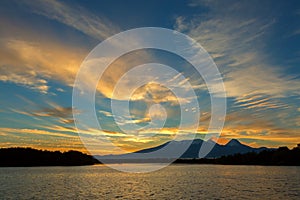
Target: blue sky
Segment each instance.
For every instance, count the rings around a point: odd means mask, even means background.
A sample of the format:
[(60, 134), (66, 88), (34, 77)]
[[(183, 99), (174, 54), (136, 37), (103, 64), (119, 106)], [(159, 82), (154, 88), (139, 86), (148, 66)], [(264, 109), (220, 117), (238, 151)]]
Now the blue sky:
[[(286, 146), (293, 147), (300, 142), (300, 67), (300, 3), (296, 1), (131, 1), (120, 1), (49, 1), (1, 1), (0, 6), (0, 121), (0, 147), (27, 146), (38, 148), (66, 150), (71, 149), (84, 150), (72, 118), (72, 89), (76, 74), (83, 60), (92, 49), (103, 40), (119, 32), (134, 28), (151, 26), (173, 29), (188, 35), (200, 43), (213, 58), (221, 73), (226, 88), (227, 100), (227, 117), (219, 142), (223, 143), (232, 138), (236, 138), (250, 146), (267, 146), (271, 147)], [(126, 64), (131, 65), (154, 60), (171, 65), (189, 77), (193, 86), (201, 85), (202, 81), (193, 76), (193, 70), (182, 60), (166, 52), (152, 51), (143, 51), (123, 57), (112, 69), (114, 73), (108, 73), (96, 95), (96, 108), (99, 121), (105, 130), (106, 135), (121, 147), (133, 150), (159, 144), (172, 138), (178, 126), (178, 106), (170, 101), (157, 100), (167, 109), (168, 118), (164, 128), (159, 131), (145, 130), (143, 134), (157, 133), (155, 137), (142, 140), (124, 137), (111, 115), (109, 92), (115, 79), (125, 72), (128, 67), (121, 67)], [(207, 133), (207, 125), (210, 118), (210, 103), (207, 91), (196, 90), (201, 110), (201, 116), (199, 124), (198, 138)], [(142, 98), (131, 102), (131, 116), (139, 125), (146, 125), (149, 121), (147, 110), (152, 102)], [(162, 88), (153, 85), (146, 88), (140, 88), (140, 93), (153, 91), (153, 96), (163, 99), (158, 95), (162, 93), (172, 99), (172, 94)], [(86, 134), (96, 134), (100, 131), (89, 129)], [(100, 153), (111, 153), (109, 148)], [(131, 123), (127, 118), (122, 123)]]

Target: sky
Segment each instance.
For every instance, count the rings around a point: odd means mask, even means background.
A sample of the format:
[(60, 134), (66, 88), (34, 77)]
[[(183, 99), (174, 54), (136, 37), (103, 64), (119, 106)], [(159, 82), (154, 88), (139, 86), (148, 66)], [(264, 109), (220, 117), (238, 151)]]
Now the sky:
[[(76, 74), (87, 55), (101, 42), (117, 33), (138, 27), (161, 27), (175, 30), (185, 34), (197, 41), (210, 55), (218, 67), (226, 89), (227, 112), (225, 124), (219, 139), (213, 138), (222, 145), (233, 138), (253, 147), (263, 146), (270, 147), (287, 146), (291, 148), (300, 142), (300, 13), (300, 1), (280, 1), (209, 1), (138, 1), (130, 0), (125, 3), (117, 0), (107, 1), (37, 1), (7, 1), (0, 1), (0, 147), (29, 147), (52, 150), (71, 150), (87, 151), (80, 139), (73, 119), (72, 94)], [(88, 126), (82, 133), (92, 137), (101, 134), (108, 138), (117, 146), (131, 151), (157, 145), (170, 140), (177, 134), (180, 117), (179, 101), (168, 88), (152, 83), (147, 84), (135, 90), (130, 102), (130, 116), (115, 119), (110, 106), (111, 100), (121, 101), (129, 88), (129, 84), (121, 84), (123, 94), (113, 98), (112, 92), (118, 80), (129, 70), (138, 65), (155, 61), (171, 66), (185, 76), (195, 90), (200, 105), (200, 119), (196, 137), (201, 138), (210, 133), (207, 128), (211, 117), (211, 105), (209, 93), (201, 77), (196, 76), (192, 68), (185, 60), (168, 52), (148, 49), (129, 53), (116, 60), (107, 70), (98, 85), (95, 97), (95, 108), (102, 131)], [(166, 120), (164, 126), (159, 129), (147, 128), (141, 130), (142, 137), (122, 132), (122, 128), (132, 124), (145, 126), (151, 122), (150, 111), (155, 119)], [(104, 145), (99, 154), (117, 153), (114, 149), (109, 148)], [(188, 134), (189, 127), (181, 134)], [(164, 107), (152, 107), (153, 103)]]

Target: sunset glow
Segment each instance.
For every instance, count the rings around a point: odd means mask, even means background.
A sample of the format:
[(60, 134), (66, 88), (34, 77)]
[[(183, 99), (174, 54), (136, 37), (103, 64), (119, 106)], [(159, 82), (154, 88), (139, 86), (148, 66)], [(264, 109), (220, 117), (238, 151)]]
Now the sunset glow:
[[(180, 118), (180, 105), (187, 105), (193, 99), (189, 96), (178, 99), (170, 89), (156, 83), (150, 82), (133, 91), (130, 101), (130, 116), (115, 119), (111, 107), (111, 100), (124, 101), (133, 86), (132, 79), (123, 75), (135, 66), (147, 63), (162, 63), (175, 69), (181, 73), (165, 81), (184, 89), (189, 83), (195, 92), (200, 108), (200, 119), (196, 137), (203, 139), (205, 135), (211, 136), (214, 141), (220, 144), (225, 144), (232, 139), (237, 139), (243, 143), (253, 147), (277, 147), (282, 146), (295, 147), (300, 141), (300, 59), (300, 19), (300, 10), (291, 4), (278, 3), (274, 6), (272, 1), (263, 1), (265, 5), (261, 7), (246, 1), (232, 3), (230, 12), (223, 13), (228, 1), (187, 1), (161, 2), (158, 10), (151, 12), (146, 9), (155, 7), (156, 1), (141, 2), (135, 1), (131, 4), (115, 4), (107, 1), (33, 1), (4, 1), (0, 3), (0, 128), (0, 147), (30, 147), (41, 149), (66, 151), (73, 150), (88, 152), (82, 143), (75, 125), (73, 115), (85, 111), (72, 109), (72, 92), (76, 76), (82, 63), (92, 49), (109, 37), (126, 30), (142, 27), (159, 27), (173, 29), (189, 36), (201, 44), (214, 60), (223, 79), (227, 98), (227, 113), (225, 123), (220, 138), (214, 138), (214, 132), (207, 131), (211, 118), (211, 103), (207, 86), (201, 77), (186, 60), (167, 52), (149, 49), (131, 52), (115, 60), (104, 73), (98, 83), (95, 99), (96, 114), (103, 130), (98, 130), (93, 127), (87, 127), (79, 131), (92, 139), (88, 143), (96, 148), (99, 141), (91, 138), (100, 135), (106, 137), (118, 147), (131, 152), (159, 145), (171, 140), (177, 135), (183, 139), (190, 134), (191, 128), (187, 123), (184, 130), (178, 130)], [(152, 121), (166, 120), (162, 129), (150, 128), (139, 131), (139, 138), (133, 133), (124, 133), (121, 127), (128, 128), (131, 124), (145, 126)], [(97, 150), (100, 155), (118, 153), (118, 149), (107, 148), (104, 142), (102, 148)], [(122, 92), (114, 93), (115, 85), (122, 78), (119, 88)], [(153, 70), (151, 79), (162, 74), (160, 70)], [(89, 87), (94, 71), (86, 79), (85, 85)], [(197, 108), (186, 108), (184, 112), (193, 114)], [(132, 43), (139, 42), (132, 38)]]

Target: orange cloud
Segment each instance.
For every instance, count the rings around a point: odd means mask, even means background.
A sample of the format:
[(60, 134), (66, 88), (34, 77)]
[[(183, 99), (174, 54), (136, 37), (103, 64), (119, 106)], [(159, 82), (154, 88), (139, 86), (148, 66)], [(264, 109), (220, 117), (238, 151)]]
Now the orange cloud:
[[(64, 45), (56, 43), (52, 43), (51, 41), (41, 43), (18, 40), (10, 39), (5, 40), (0, 40), (0, 73), (1, 71), (0, 81), (11, 82), (18, 84), (24, 85), (30, 88), (38, 90), (43, 93), (47, 93), (49, 87), (46, 79), (56, 80), (71, 86), (73, 84), (75, 76), (82, 60), (86, 54), (81, 50), (74, 48), (69, 48)], [(6, 56), (8, 54), (11, 56)]]

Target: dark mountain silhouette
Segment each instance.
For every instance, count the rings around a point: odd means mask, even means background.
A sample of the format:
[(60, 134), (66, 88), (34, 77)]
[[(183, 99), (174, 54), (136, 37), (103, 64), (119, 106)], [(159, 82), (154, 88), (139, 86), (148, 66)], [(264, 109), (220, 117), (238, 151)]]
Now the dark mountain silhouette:
[[(242, 153), (254, 152), (258, 152), (269, 149), (265, 147), (255, 148), (245, 145), (241, 143), (236, 139), (234, 139), (230, 140), (227, 144), (223, 145), (218, 144), (211, 140), (205, 141), (204, 141), (200, 139), (195, 139), (195, 141), (194, 139), (189, 147), (181, 157), (182, 158), (199, 158), (199, 151), (201, 147), (204, 143), (214, 143), (215, 146), (213, 148), (208, 155), (204, 157), (207, 158), (215, 158), (223, 156), (236, 154), (239, 153), (244, 154)], [(151, 148), (138, 151), (135, 153), (147, 153), (159, 150), (168, 144), (170, 143), (168, 142), (166, 143), (156, 147)], [(177, 146), (184, 145), (185, 141), (179, 141), (174, 145), (174, 150)]]
[[(213, 149), (203, 158), (218, 158), (224, 156), (238, 154), (238, 153), (242, 154), (250, 152), (254, 152), (258, 153), (264, 150), (272, 150), (265, 147), (255, 148), (242, 144), (238, 140), (234, 139), (230, 140), (227, 144), (223, 145), (218, 144), (211, 140), (205, 141), (200, 139), (196, 139), (192, 141), (187, 140), (167, 142), (163, 144), (158, 146), (137, 151), (133, 153), (118, 155), (101, 156), (97, 156), (97, 158), (104, 159), (122, 159), (120, 160), (127, 159), (171, 159), (176, 158), (176, 155), (180, 155), (178, 157), (185, 159), (187, 158), (191, 159), (195, 158), (199, 158), (199, 153), (201, 146), (206, 146), (204, 145), (210, 146), (214, 145)], [(168, 150), (164, 150), (165, 145), (169, 145)], [(180, 153), (182, 149), (186, 151), (181, 155)], [(184, 148), (186, 146), (190, 146), (186, 150)]]
[[(170, 142), (151, 148), (135, 152), (137, 154), (129, 154), (105, 156), (98, 157), (101, 161), (113, 163), (166, 163), (164, 162), (171, 163), (169, 162), (184, 164), (211, 164), (234, 165), (272, 165), (295, 166), (300, 166), (300, 144), (296, 147), (291, 150), (286, 147), (281, 147), (277, 149), (271, 148), (262, 147), (258, 148), (253, 148), (243, 144), (238, 141), (234, 139), (223, 145), (216, 144), (212, 150), (208, 155), (203, 158), (198, 158), (198, 154), (200, 147), (206, 143), (215, 143), (211, 140), (207, 141), (203, 141), (199, 139), (195, 139), (197, 140), (192, 141), (191, 145), (181, 157), (177, 159), (173, 159), (168, 157), (164, 154), (162, 156), (154, 158), (155, 157), (147, 157), (142, 154), (161, 150), (165, 145), (170, 145)], [(174, 148), (176, 145), (179, 146), (190, 141), (179, 141), (172, 144)], [(141, 156), (137, 155), (141, 154)]]
[(237, 139), (233, 139), (231, 140), (225, 145), (230, 146), (238, 146), (242, 145)]
[(264, 150), (268, 150), (269, 149), (265, 147), (255, 148), (245, 145), (241, 143), (236, 139), (231, 139), (227, 144), (223, 145), (216, 144), (216, 145), (212, 150), (206, 157), (209, 158), (217, 158), (223, 156), (229, 155), (233, 155), (238, 153), (242, 154), (250, 152), (260, 152)]
[(211, 164), (234, 165), (262, 165), (269, 166), (267, 165), (280, 166), (300, 166), (300, 143), (298, 146), (290, 150), (286, 147), (281, 147), (277, 149), (268, 150), (264, 150), (259, 152), (251, 152), (243, 154), (238, 153), (238, 154), (223, 156), (219, 158), (211, 159), (204, 158), (200, 159), (178, 159), (173, 163), (186, 164)]
[(69, 151), (63, 153), (59, 151), (48, 151), (38, 150), (30, 148), (2, 148), (0, 151), (0, 167), (11, 167), (42, 166), (69, 166), (92, 165), (100, 162), (96, 159), (89, 155), (87, 155), (77, 151)]
[[(159, 163), (168, 162), (191, 164), (201, 164), (246, 165), (293, 165), (300, 166), (300, 144), (291, 150), (286, 147), (281, 147), (277, 149), (259, 148), (252, 148), (246, 145), (241, 144), (238, 140), (233, 140), (225, 145), (218, 145), (217, 143), (210, 155), (220, 155), (219, 148), (223, 148), (227, 151), (222, 153), (223, 154), (233, 153), (238, 149), (244, 151), (252, 150), (246, 153), (241, 153), (226, 155), (217, 158), (209, 157), (209, 155), (205, 158), (191, 157), (193, 156), (197, 156), (197, 152), (204, 141), (200, 140), (194, 140), (188, 150), (178, 159), (162, 158), (154, 158), (138, 160), (136, 158), (127, 156), (131, 154), (121, 155), (114, 155), (110, 161), (115, 163), (132, 162), (132, 163), (139, 162), (148, 162)], [(46, 151), (29, 148), (4, 148), (0, 150), (0, 167), (17, 167), (40, 166), (74, 166), (99, 164), (100, 162), (92, 156), (76, 151), (61, 152), (57, 151)], [(160, 149), (171, 142), (169, 142), (159, 146), (139, 151), (140, 152), (148, 153)], [(190, 141), (179, 141), (172, 144), (183, 144), (183, 142), (192, 142)], [(101, 156), (101, 161), (105, 160), (105, 156)], [(214, 142), (210, 140), (205, 142)], [(233, 152), (232, 148), (236, 148)]]

